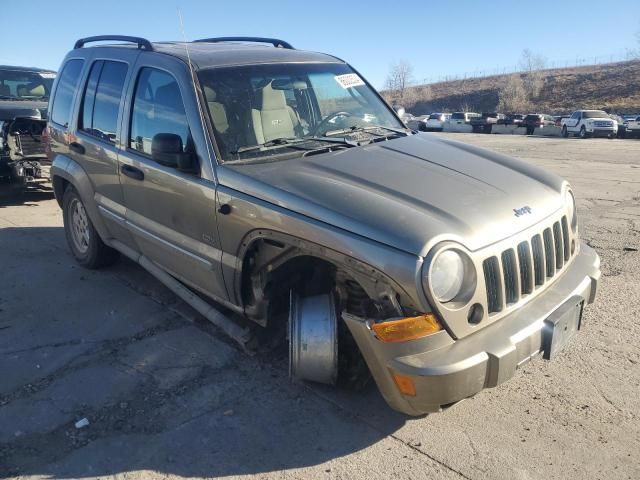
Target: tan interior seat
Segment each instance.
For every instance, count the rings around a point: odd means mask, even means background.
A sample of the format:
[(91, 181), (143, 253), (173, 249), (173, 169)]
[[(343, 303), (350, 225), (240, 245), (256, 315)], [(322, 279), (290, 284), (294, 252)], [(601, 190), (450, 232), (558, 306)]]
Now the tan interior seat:
[(210, 86), (205, 86), (204, 89), (210, 113), (211, 114), (215, 129), (220, 133), (225, 134), (229, 128), (229, 124), (225, 106), (221, 103), (216, 101), (217, 95), (215, 91)]
[(24, 86), (19, 86), (17, 90), (18, 96), (30, 96), (41, 97), (45, 95), (45, 89), (43, 85), (22, 85)]
[(273, 89), (271, 83), (269, 83), (257, 93), (257, 108), (252, 109), (252, 117), (253, 127), (257, 143), (263, 143), (278, 138), (290, 138), (296, 136), (296, 129), (299, 128), (299, 120), (291, 108), (287, 105), (285, 96), (283, 91)]

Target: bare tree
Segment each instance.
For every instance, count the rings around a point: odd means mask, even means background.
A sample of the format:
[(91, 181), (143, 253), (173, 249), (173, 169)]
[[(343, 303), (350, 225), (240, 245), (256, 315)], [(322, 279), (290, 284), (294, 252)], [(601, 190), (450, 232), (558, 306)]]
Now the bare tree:
[(524, 82), (519, 74), (514, 74), (509, 77), (505, 85), (499, 92), (499, 100), (497, 109), (502, 112), (513, 113), (519, 112), (522, 113), (527, 111), (529, 107), (529, 102)]
[(546, 60), (544, 56), (534, 53), (526, 47), (521, 54), (520, 67), (525, 74), (524, 81), (524, 86), (529, 99), (531, 100), (538, 97), (543, 86), (544, 82), (544, 75), (543, 71), (546, 66)]
[(393, 104), (402, 104), (406, 99), (405, 97), (412, 79), (413, 68), (410, 63), (404, 60), (403, 60), (391, 65), (385, 83), (385, 87), (386, 99)]

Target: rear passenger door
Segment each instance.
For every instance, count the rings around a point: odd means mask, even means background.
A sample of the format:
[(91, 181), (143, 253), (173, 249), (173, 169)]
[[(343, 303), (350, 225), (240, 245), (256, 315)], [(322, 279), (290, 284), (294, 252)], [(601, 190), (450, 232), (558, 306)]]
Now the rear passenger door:
[[(215, 299), (224, 301), (228, 299), (221, 268), (222, 251), (218, 248), (215, 183), (203, 175), (205, 162), (211, 162), (208, 153), (200, 141), (194, 141), (194, 134), (202, 134), (201, 120), (193, 104), (191, 78), (178, 68), (164, 68), (156, 63), (147, 64), (141, 61), (131, 88), (127, 96), (126, 117), (123, 128), (126, 132), (126, 144), (120, 154), (120, 179), (124, 194), (127, 222), (141, 253), (187, 284)], [(152, 153), (152, 141), (157, 134), (170, 134), (179, 137), (180, 151), (194, 155), (196, 169), (191, 173), (154, 160)], [(185, 107), (185, 97), (191, 102)]]
[(124, 199), (118, 172), (118, 157), (120, 138), (120, 131), (119, 127), (122, 114), (123, 93), (135, 60), (136, 53), (123, 52), (122, 60), (95, 59), (91, 64), (87, 78), (84, 82), (77, 117), (77, 123), (70, 141), (70, 156), (80, 164), (92, 180), (94, 191), (94, 197), (110, 235), (131, 247), (134, 246), (133, 238), (124, 224)]

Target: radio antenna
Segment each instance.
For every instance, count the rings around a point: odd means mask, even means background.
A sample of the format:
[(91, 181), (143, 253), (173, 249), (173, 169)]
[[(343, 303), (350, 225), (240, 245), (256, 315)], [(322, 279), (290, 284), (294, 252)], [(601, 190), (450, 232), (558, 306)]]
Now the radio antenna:
[(213, 160), (209, 142), (210, 138), (205, 126), (206, 124), (204, 114), (198, 89), (196, 80), (195, 73), (191, 59), (189, 48), (189, 43), (186, 37), (181, 10), (178, 8), (177, 10), (181, 32), (183, 37), (183, 41), (185, 48), (189, 70), (190, 72), (192, 84), (196, 100), (198, 112), (200, 117), (200, 122), (202, 126), (207, 152), (213, 175), (215, 176), (215, 170), (213, 167)]

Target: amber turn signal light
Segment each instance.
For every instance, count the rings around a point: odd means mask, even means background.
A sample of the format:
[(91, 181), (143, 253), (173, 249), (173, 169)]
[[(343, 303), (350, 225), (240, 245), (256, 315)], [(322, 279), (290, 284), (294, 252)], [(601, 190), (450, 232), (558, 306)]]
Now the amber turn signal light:
[(402, 394), (410, 396), (416, 396), (416, 390), (415, 385), (413, 381), (410, 377), (396, 373), (392, 375), (398, 389)]
[(373, 324), (372, 328), (377, 338), (382, 341), (389, 343), (400, 342), (424, 337), (440, 331), (442, 328), (434, 315), (430, 313), (423, 315)]

